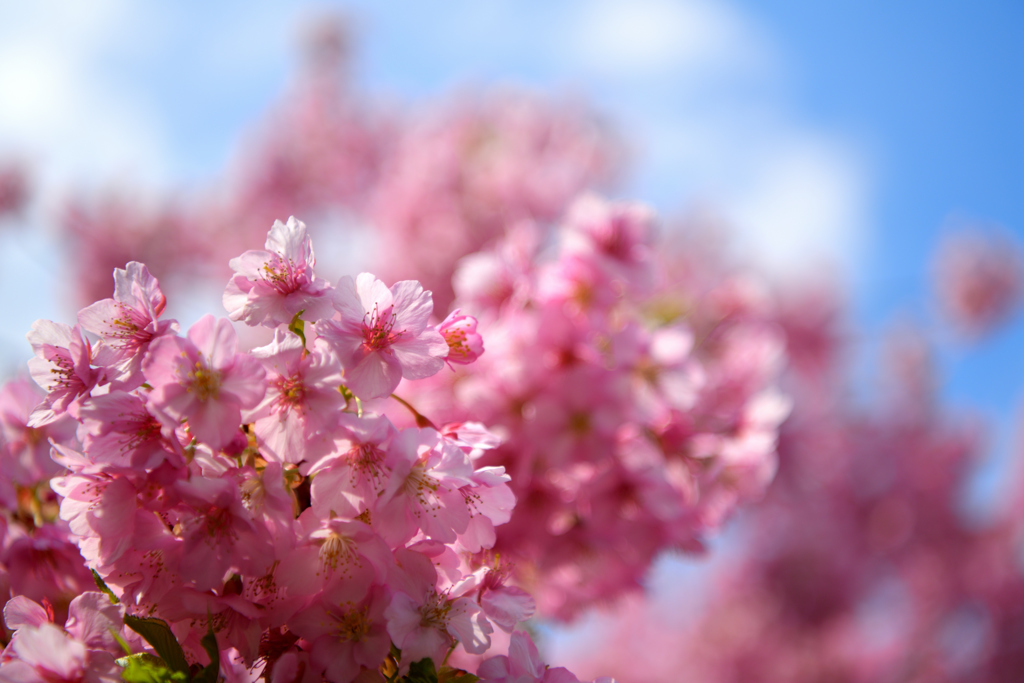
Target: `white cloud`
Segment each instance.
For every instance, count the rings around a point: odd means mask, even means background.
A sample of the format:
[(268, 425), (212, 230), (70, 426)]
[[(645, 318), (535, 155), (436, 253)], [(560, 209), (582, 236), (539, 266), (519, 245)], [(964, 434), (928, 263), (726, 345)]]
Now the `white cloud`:
[(867, 208), (866, 172), (861, 158), (834, 141), (817, 139), (805, 133), (789, 137), (780, 132), (778, 139), (754, 161), (755, 169), (752, 182), (727, 200), (724, 207), (726, 216), (731, 218), (738, 230), (742, 253), (757, 261), (777, 277), (805, 274), (808, 267), (839, 267), (849, 273), (863, 254)]
[(697, 198), (711, 203), (717, 212), (735, 225), (740, 253), (777, 276), (798, 274), (826, 260), (847, 275), (858, 265), (867, 224), (869, 193), (865, 160), (842, 138), (793, 123), (797, 116), (788, 94), (793, 66), (786, 64), (777, 45), (760, 25), (728, 0), (599, 0), (579, 3), (570, 19), (575, 37), (563, 50), (599, 80), (595, 93), (616, 119), (626, 122), (625, 131), (638, 146), (638, 167), (642, 174), (635, 188), (656, 202), (662, 210), (680, 209), (680, 201)]
[(21, 3), (16, 21), (0, 28), (0, 90), (3, 94), (3, 104), (0, 108), (0, 153), (28, 156), (43, 170), (44, 194), (52, 191), (54, 185), (83, 182), (118, 172), (131, 172), (134, 178), (158, 175), (166, 160), (166, 146), (159, 116), (147, 107), (142, 98), (111, 81), (103, 65), (112, 55), (111, 45), (131, 44), (145, 26), (132, 27), (131, 4), (111, 0), (97, 3), (51, 2)]
[(635, 76), (685, 71), (701, 72), (736, 65), (744, 65), (749, 68), (772, 61), (756, 28), (729, 4), (707, 0), (597, 0), (582, 4), (572, 27), (571, 47), (582, 64), (609, 75)]

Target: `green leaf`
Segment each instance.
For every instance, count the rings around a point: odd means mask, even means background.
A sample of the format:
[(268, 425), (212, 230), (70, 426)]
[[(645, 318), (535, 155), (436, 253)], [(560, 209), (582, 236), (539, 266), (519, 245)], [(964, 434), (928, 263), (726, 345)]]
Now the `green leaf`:
[(219, 649), (216, 638), (211, 625), (207, 632), (200, 641), (202, 646), (209, 656), (211, 661), (202, 671), (192, 678), (192, 683), (216, 683), (219, 676)]
[(167, 665), (175, 672), (183, 672), (187, 677), (189, 672), (189, 666), (182, 649), (166, 622), (158, 618), (140, 617), (132, 615), (125, 615), (125, 624), (140, 635), (152, 646)]
[(404, 683), (439, 683), (434, 663), (430, 658), (425, 658), (411, 664), (409, 672), (406, 676), (401, 679)]
[(122, 679), (128, 683), (188, 683), (188, 674), (180, 671), (172, 671), (163, 660), (148, 653), (139, 653), (116, 659), (117, 664), (123, 668)]
[(304, 333), (304, 322), (300, 317), (305, 310), (301, 310), (295, 314), (288, 326), (288, 330), (299, 336), (303, 344), (303, 347), (306, 347), (306, 339)]
[(91, 572), (95, 583), (99, 590), (105, 594), (106, 594), (113, 604), (118, 604), (119, 601), (112, 591), (105, 583), (99, 574), (93, 569)]
[(447, 666), (443, 666), (438, 676), (438, 683), (477, 683), (480, 679), (475, 675), (461, 669), (454, 668)]

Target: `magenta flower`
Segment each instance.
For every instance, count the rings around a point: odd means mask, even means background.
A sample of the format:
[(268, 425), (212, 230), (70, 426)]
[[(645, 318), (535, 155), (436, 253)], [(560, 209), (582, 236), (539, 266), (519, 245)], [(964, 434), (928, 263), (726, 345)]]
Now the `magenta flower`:
[(184, 546), (179, 570), (182, 580), (194, 582), (196, 590), (204, 591), (220, 587), (230, 570), (252, 576), (261, 576), (273, 560), (273, 551), (267, 531), (244, 505), (238, 486), (230, 477), (215, 479), (207, 477), (194, 477), (188, 481), (179, 481), (175, 489), (193, 512), (182, 514), (182, 535)]
[(332, 315), (331, 288), (327, 281), (314, 275), (315, 256), (304, 223), (290, 216), (286, 225), (276, 220), (267, 237), (264, 251), (251, 249), (228, 263), (236, 273), (229, 282), (222, 300), (232, 320), (241, 320), (250, 325), (268, 324), (274, 326), (289, 323), (298, 312), (304, 311), (309, 321)]
[(258, 361), (249, 355), (237, 353), (237, 337), (229, 321), (206, 315), (190, 328), (187, 338), (165, 336), (154, 341), (143, 363), (143, 372), (147, 381), (153, 388), (148, 400), (149, 410), (170, 427), (186, 418), (191, 433), (200, 441), (216, 449), (224, 448), (234, 439), (241, 423), (241, 410), (255, 408), (265, 394), (265, 371)]
[(115, 372), (111, 374), (129, 390), (143, 383), (139, 371), (142, 360), (151, 342), (157, 337), (178, 333), (177, 321), (156, 321), (166, 306), (166, 299), (159, 287), (158, 281), (149, 272), (145, 265), (133, 261), (128, 263), (125, 269), (114, 269), (115, 292), (113, 298), (101, 300), (81, 310), (78, 315), (79, 324), (84, 329), (100, 336), (104, 343), (104, 348), (112, 359)]
[(316, 324), (317, 333), (328, 341), (338, 354), (346, 373), (347, 386), (355, 394), (363, 400), (388, 396), (398, 385), (401, 379), (422, 379), (438, 373), (450, 349), (444, 337), (428, 323), (433, 307), (431, 294), (415, 281), (400, 281), (389, 289), (371, 274), (362, 272), (355, 281), (346, 276), (339, 281), (334, 304), (341, 314), (341, 321), (323, 320)]

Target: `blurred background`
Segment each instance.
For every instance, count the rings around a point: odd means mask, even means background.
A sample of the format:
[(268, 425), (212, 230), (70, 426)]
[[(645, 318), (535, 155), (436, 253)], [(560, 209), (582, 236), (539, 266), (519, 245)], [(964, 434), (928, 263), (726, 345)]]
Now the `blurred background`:
[[(935, 3), (778, 0), (615, 0), (374, 3), (185, 2), (155, 5), (116, 0), (17, 3), (0, 1), (0, 174), (8, 170), (7, 196), (27, 198), (0, 218), (0, 366), (9, 377), (32, 355), (24, 335), (36, 318), (70, 321), (81, 304), (68, 294), (69, 273), (78, 256), (60, 229), (69, 200), (127, 187), (141, 205), (207, 192), (238, 159), (240, 149), (259, 135), (269, 109), (288, 109), (288, 94), (323, 17), (343, 17), (346, 87), (381, 112), (414, 112), (477, 89), (510, 88), (583, 104), (615, 133), (623, 149), (616, 159), (614, 197), (647, 201), (663, 216), (687, 216), (727, 226), (734, 255), (778, 281), (831, 278), (843, 293), (855, 368), (872, 363), (880, 333), (900, 320), (925, 330), (934, 347), (939, 394), (956, 411), (981, 413), (990, 421), (987, 465), (979, 469), (968, 492), (968, 507), (981, 516), (997, 497), (1013, 455), (1024, 374), (1024, 324), (1016, 314), (984, 337), (947, 325), (936, 295), (963, 245), (942, 250), (950, 235), (976, 229), (988, 231), (1012, 254), (1024, 231), (1024, 7), (1010, 0)], [(218, 311), (221, 285), (196, 282), (192, 307), (177, 311), (184, 329), (204, 312)], [(325, 248), (353, 272), (372, 245), (372, 237)], [(685, 570), (667, 560), (651, 581), (667, 590)], [(573, 633), (550, 635), (556, 645)]]

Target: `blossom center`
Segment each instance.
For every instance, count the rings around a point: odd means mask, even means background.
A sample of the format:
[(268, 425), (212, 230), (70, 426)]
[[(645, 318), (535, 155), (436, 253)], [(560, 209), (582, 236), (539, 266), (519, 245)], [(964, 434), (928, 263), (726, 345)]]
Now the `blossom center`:
[(202, 365), (201, 361), (197, 361), (193, 370), (189, 372), (188, 376), (189, 384), (187, 390), (195, 395), (196, 399), (203, 402), (218, 398), (221, 384), (221, 372), (207, 368)]
[(422, 463), (416, 463), (411, 469), (404, 483), (404, 491), (411, 496), (416, 498), (423, 507), (431, 507), (431, 499), (440, 487), (439, 481), (426, 473), (426, 466)]
[(306, 388), (301, 378), (297, 377), (281, 377), (273, 383), (279, 394), (277, 402), (278, 405), (288, 409), (299, 409), (305, 404)]
[(243, 504), (247, 509), (254, 510), (260, 509), (264, 504), (267, 492), (261, 477), (254, 477), (247, 480), (241, 484), (240, 489)]
[(392, 332), (397, 319), (397, 314), (393, 313), (390, 307), (381, 315), (376, 304), (373, 311), (364, 315), (363, 327), (364, 345), (369, 351), (378, 351), (386, 348), (401, 336), (401, 332)]
[(228, 538), (232, 536), (232, 515), (228, 510), (218, 507), (212, 507), (204, 514), (203, 527), (208, 540)]
[(289, 259), (285, 260), (279, 257), (275, 257), (263, 264), (261, 275), (262, 279), (281, 294), (286, 295), (301, 289), (309, 281), (305, 274), (305, 264), (296, 265)]
[(364, 479), (373, 483), (376, 488), (382, 486), (385, 473), (383, 462), (384, 455), (383, 451), (372, 443), (365, 443), (354, 446), (348, 453), (349, 462), (354, 472), (361, 474)]
[(143, 414), (133, 413), (131, 417), (135, 418), (133, 426), (135, 431), (126, 431), (124, 438), (120, 441), (122, 453), (126, 453), (137, 449), (141, 446), (153, 440), (158, 439), (161, 435), (161, 425), (156, 419), (148, 414)]
[(55, 349), (53, 354), (47, 358), (54, 366), (49, 370), (53, 378), (52, 388), (60, 387), (70, 388), (72, 384), (72, 378), (74, 374), (74, 364), (67, 352), (60, 349)]
[(342, 613), (336, 617), (336, 625), (335, 634), (340, 640), (356, 642), (360, 641), (370, 632), (370, 621), (367, 615), (368, 609), (368, 605), (360, 609), (350, 609)]
[(449, 358), (456, 358), (464, 360), (470, 358), (470, 350), (467, 341), (467, 335), (464, 330), (456, 328), (450, 328), (444, 331), (443, 335), (449, 347)]
[(427, 599), (420, 609), (421, 620), (420, 625), (425, 628), (434, 628), (440, 630), (446, 629), (449, 621), (449, 614), (452, 605), (445, 596), (432, 591), (427, 597)]
[(336, 532), (333, 532), (324, 539), (319, 551), (318, 556), (322, 570), (332, 572), (337, 569), (339, 564), (346, 565), (356, 562), (357, 556), (355, 550), (355, 544), (352, 539)]

